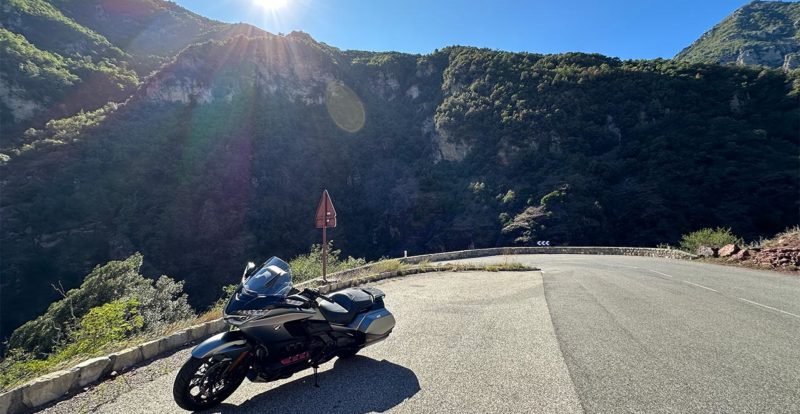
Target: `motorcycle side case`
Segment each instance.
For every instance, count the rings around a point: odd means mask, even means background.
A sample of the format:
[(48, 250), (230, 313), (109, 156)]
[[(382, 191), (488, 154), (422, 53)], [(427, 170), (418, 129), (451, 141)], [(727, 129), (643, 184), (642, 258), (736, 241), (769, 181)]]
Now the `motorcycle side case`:
[(364, 347), (384, 339), (390, 334), (395, 325), (395, 319), (392, 313), (384, 308), (368, 311), (356, 317), (347, 327), (361, 332), (365, 335), (365, 340)]
[(224, 355), (228, 357), (235, 357), (244, 352), (250, 350), (245, 338), (241, 331), (228, 331), (212, 336), (196, 346), (191, 353), (194, 358), (205, 358), (211, 355)]

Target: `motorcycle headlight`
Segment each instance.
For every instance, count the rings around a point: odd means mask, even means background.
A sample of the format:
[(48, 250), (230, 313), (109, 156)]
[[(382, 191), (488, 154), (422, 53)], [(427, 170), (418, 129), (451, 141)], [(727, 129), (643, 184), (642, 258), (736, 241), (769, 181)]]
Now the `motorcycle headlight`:
[(235, 315), (241, 316), (245, 316), (250, 318), (254, 317), (258, 317), (266, 315), (269, 311), (268, 309), (260, 309), (256, 310), (239, 310), (234, 312)]

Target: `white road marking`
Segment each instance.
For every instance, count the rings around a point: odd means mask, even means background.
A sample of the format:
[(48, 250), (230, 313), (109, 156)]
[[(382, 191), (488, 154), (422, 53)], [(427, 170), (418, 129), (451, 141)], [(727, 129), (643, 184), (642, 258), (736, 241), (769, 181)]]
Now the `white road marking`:
[(743, 298), (737, 298), (739, 299), (746, 302), (758, 306), (772, 310), (798, 318), (800, 318), (800, 315), (799, 315), (792, 313), (779, 309), (766, 305), (759, 303)]
[(672, 278), (673, 276), (668, 274), (657, 271), (656, 270), (646, 269), (647, 270), (651, 272), (655, 273), (668, 277)]
[(685, 283), (705, 289), (709, 290), (710, 291), (717, 292), (718, 294), (718, 291), (714, 289), (698, 284), (688, 281), (686, 281), (684, 280)]

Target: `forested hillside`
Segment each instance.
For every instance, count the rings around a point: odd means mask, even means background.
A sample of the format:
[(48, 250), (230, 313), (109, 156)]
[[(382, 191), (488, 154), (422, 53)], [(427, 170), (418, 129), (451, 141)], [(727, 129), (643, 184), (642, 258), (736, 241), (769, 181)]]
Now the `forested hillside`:
[(176, 54), (189, 45), (212, 39), (224, 39), (237, 35), (267, 35), (264, 31), (245, 24), (232, 25), (214, 21), (192, 13), (170, 2), (158, 0), (10, 0), (0, 5), (0, 120), (4, 133), (2, 146), (6, 146), (29, 127), (40, 127), (48, 120), (72, 115), (80, 111), (94, 111), (109, 102), (121, 102), (128, 98), (142, 78), (172, 59)]
[(694, 63), (719, 63), (743, 65), (757, 65), (788, 70), (800, 67), (800, 2), (766, 1), (753, 1), (734, 12), (692, 44), (676, 55), (676, 59)]
[(0, 113), (0, 124), (3, 130), (3, 146), (15, 141), (20, 132), (28, 126), (38, 124), (48, 119), (70, 115), (84, 108), (96, 108), (112, 100), (122, 100), (132, 93), (139, 80), (136, 75), (123, 61), (128, 57), (125, 52), (109, 43), (105, 38), (73, 21), (48, 2), (41, 0), (11, 0), (0, 5)]
[[(343, 253), (366, 258), (512, 244), (546, 239), (561, 245), (650, 245), (678, 241), (681, 234), (703, 227), (724, 226), (749, 239), (776, 232), (798, 222), (798, 166), (800, 118), (800, 76), (799, 72), (664, 60), (632, 61), (578, 53), (543, 55), (452, 46), (428, 55), (342, 51), (297, 32), (282, 37), (233, 25), (219, 39), (189, 46), (173, 60), (161, 60), (183, 42), (217, 37), (217, 26), (199, 17), (199, 25), (157, 48), (121, 46), (131, 33), (77, 9), (82, 2), (57, 2), (62, 17), (92, 26), (90, 50), (103, 50), (121, 73), (137, 74), (127, 88), (137, 85), (128, 101), (98, 106), (11, 137), (4, 133), (0, 170), (2, 335), (42, 312), (58, 296), (51, 283), (75, 288), (94, 266), (140, 251), (146, 257), (141, 273), (154, 277), (164, 274), (183, 280), (193, 306), (210, 305), (246, 260), (272, 255), (293, 256), (319, 240), (312, 218), (322, 189), (328, 188), (339, 212), (339, 227), (329, 233)], [(72, 73), (71, 62), (52, 56), (41, 63)], [(120, 1), (108, 4), (147, 6), (150, 1)], [(151, 66), (164, 63), (153, 76), (141, 77)], [(12, 32), (21, 49), (30, 48)], [(44, 46), (36, 46), (32, 54), (44, 54)], [(19, 83), (33, 78), (19, 75)]]

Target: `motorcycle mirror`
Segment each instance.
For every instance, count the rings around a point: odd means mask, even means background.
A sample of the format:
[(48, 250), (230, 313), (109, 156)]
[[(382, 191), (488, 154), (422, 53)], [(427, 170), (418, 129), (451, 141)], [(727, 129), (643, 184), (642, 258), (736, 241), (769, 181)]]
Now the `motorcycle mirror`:
[(248, 262), (246, 266), (242, 275), (242, 281), (246, 280), (245, 279), (245, 277), (249, 271), (256, 267), (255, 263), (251, 262)]

